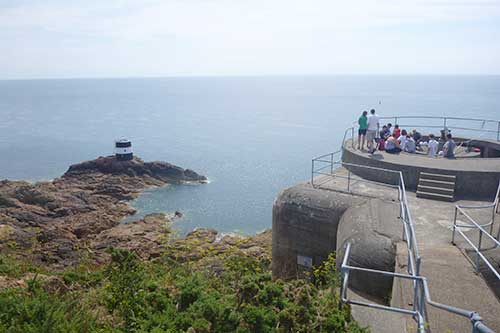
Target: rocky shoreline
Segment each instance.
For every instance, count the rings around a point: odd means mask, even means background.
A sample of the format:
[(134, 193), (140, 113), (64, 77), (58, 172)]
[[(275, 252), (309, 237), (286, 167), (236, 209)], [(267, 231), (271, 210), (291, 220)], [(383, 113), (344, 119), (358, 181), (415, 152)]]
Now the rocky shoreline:
[[(114, 156), (108, 156), (70, 166), (64, 175), (49, 182), (30, 183), (22, 181), (0, 180), (0, 251), (51, 269), (63, 269), (76, 266), (82, 263), (101, 264), (108, 260), (106, 249), (110, 247), (120, 247), (135, 251), (142, 259), (150, 259), (159, 256), (167, 245), (170, 231), (167, 227), (169, 218), (161, 214), (148, 215), (142, 219), (125, 224), (120, 223), (125, 217), (134, 215), (135, 211), (127, 202), (135, 198), (146, 188), (174, 183), (191, 182), (205, 183), (207, 178), (189, 169), (184, 169), (165, 162), (145, 162), (136, 157), (130, 161), (117, 161)], [(183, 242), (196, 240), (197, 250), (185, 255), (189, 258), (205, 247), (212, 249), (237, 242), (234, 236), (227, 236), (217, 240), (217, 232), (213, 230), (196, 230), (184, 238), (171, 241), (178, 246)], [(251, 244), (242, 247), (255, 248), (249, 251), (263, 252)], [(270, 238), (264, 242), (270, 243)]]

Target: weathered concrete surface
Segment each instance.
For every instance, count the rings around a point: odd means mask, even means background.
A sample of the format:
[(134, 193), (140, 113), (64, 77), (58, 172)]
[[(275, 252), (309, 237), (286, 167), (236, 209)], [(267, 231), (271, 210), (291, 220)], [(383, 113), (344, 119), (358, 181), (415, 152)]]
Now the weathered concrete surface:
[[(337, 258), (343, 258), (346, 244), (351, 243), (350, 265), (366, 268), (388, 271), (394, 271), (396, 250), (396, 243), (401, 240), (401, 222), (399, 218), (399, 207), (396, 203), (384, 201), (379, 199), (371, 199), (364, 203), (353, 206), (346, 210), (340, 221), (337, 236)], [(349, 277), (349, 287), (365, 297), (378, 302), (387, 302), (392, 292), (392, 278), (380, 275), (356, 271), (352, 271)], [(340, 259), (336, 264), (340, 268), (341, 263)]]
[[(490, 198), (496, 193), (497, 187), (500, 180), (500, 158), (464, 158), (460, 159), (430, 158), (424, 155), (416, 154), (401, 153), (397, 155), (391, 154), (381, 151), (377, 151), (373, 155), (359, 150), (353, 149), (347, 143), (343, 150), (343, 161), (347, 163), (357, 164), (399, 171), (403, 172), (405, 183), (407, 190), (416, 190), (420, 172), (439, 173), (456, 176), (456, 183), (455, 192), (457, 197), (462, 198)], [(349, 167), (354, 173), (366, 179), (392, 184), (397, 180), (393, 174), (374, 170)]]
[[(500, 302), (481, 275), (477, 275), (474, 271), (471, 263), (458, 248), (464, 245), (464, 241), (457, 236), (456, 240), (458, 247), (451, 245), (451, 228), (453, 224), (454, 208), (456, 203), (452, 203), (416, 198), (414, 193), (408, 193), (408, 200), (415, 225), (416, 236), (422, 258), (422, 275), (427, 277), (432, 300), (465, 309), (477, 311), (483, 317), (486, 324), (497, 332), (500, 332)], [(431, 332), (449, 332), (458, 333), (471, 331), (471, 326), (468, 319), (428, 306), (428, 312)], [(411, 309), (413, 300), (413, 290), (410, 282), (399, 279), (394, 279), (391, 305)], [(400, 243), (397, 247), (396, 271), (407, 274), (407, 252), (405, 243)], [(491, 210), (486, 209), (467, 212), (479, 223), (487, 223), (491, 218)], [(407, 323), (408, 332), (414, 332), (417, 324), (409, 317)], [(460, 201), (459, 204), (470, 205), (485, 205), (489, 202), (469, 201)], [(474, 231), (465, 231), (475, 241)], [(495, 218), (496, 223), (495, 232), (500, 221), (500, 215)], [(458, 223), (465, 224), (464, 218), (459, 216)]]
[[(390, 306), (404, 309), (413, 310), (412, 306), (413, 300), (413, 290), (412, 281), (407, 279), (397, 278), (393, 280), (393, 288), (391, 298)], [(395, 273), (408, 274), (407, 267), (407, 246), (405, 242), (400, 242), (396, 244), (396, 252)], [(411, 315), (404, 315), (404, 326), (406, 332), (416, 332), (417, 327), (417, 323)]]
[[(432, 300), (460, 308), (479, 312), (485, 324), (496, 332), (500, 332), (500, 304), (479, 274), (475, 274), (469, 262), (456, 247), (449, 246), (425, 248), (421, 253), (424, 259), (422, 275), (427, 277)], [(472, 327), (469, 319), (429, 306), (427, 306), (427, 310), (430, 332), (442, 332), (465, 333), (471, 332)], [(413, 295), (411, 283), (406, 281), (397, 281), (394, 286), (401, 285), (401, 297), (393, 299), (393, 305), (411, 309), (413, 301)], [(405, 250), (398, 253), (396, 270), (401, 273), (406, 273), (407, 259)], [(408, 331), (415, 331), (416, 323), (410, 318), (407, 322)]]
[(284, 190), (278, 196), (274, 203), (273, 210), (273, 241), (272, 253), (273, 259), (272, 264), (273, 276), (286, 279), (298, 277), (301, 268), (297, 265), (297, 255), (312, 258), (312, 265), (318, 265), (327, 258), (328, 254), (336, 250), (338, 224), (342, 215), (349, 207), (366, 202), (367, 198), (337, 192), (317, 190), (306, 184), (302, 184)]
[[(363, 327), (369, 327), (370, 333), (396, 333), (415, 332), (415, 330), (411, 331), (406, 331), (407, 316), (392, 312), (382, 311), (366, 307), (361, 307), (353, 306), (351, 309), (351, 313), (354, 319)], [(348, 295), (350, 299), (362, 302), (371, 302), (371, 300), (363, 297), (363, 296), (353, 291), (349, 290)]]

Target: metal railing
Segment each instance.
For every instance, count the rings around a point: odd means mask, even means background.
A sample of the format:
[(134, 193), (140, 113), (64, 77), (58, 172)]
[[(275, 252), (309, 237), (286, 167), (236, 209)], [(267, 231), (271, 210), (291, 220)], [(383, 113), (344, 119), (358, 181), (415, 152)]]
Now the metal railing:
[[(427, 304), (439, 309), (465, 317), (470, 320), (472, 327), (472, 333), (494, 333), (494, 331), (487, 327), (482, 321), (482, 319), (477, 312), (462, 309), (433, 301), (431, 298), (427, 281), (425, 277), (412, 274), (405, 274), (390, 272), (359, 267), (349, 265), (351, 247), (351, 243), (347, 243), (341, 268), (342, 275), (341, 292), (341, 305), (346, 304), (362, 306), (397, 313), (408, 315), (412, 315), (416, 320), (418, 325), (417, 332), (425, 332), (427, 326), (425, 305)], [(414, 304), (413, 310), (394, 307), (371, 303), (362, 302), (351, 300), (347, 297), (348, 283), (349, 275), (350, 271), (358, 271), (377, 274), (397, 278), (411, 280), (413, 284), (419, 286), (414, 289), (419, 292), (418, 304)]]
[[(312, 160), (311, 183), (312, 187), (319, 187), (334, 178), (347, 179), (347, 191), (351, 193), (351, 182), (355, 180), (390, 187), (397, 188), (400, 213), (400, 217), (403, 227), (403, 239), (406, 243), (408, 260), (407, 270), (408, 274), (403, 274), (357, 267), (349, 265), (349, 260), (351, 244), (347, 244), (341, 268), (342, 279), (341, 288), (341, 302), (339, 306), (343, 304), (348, 304), (368, 307), (393, 312), (410, 315), (416, 320), (418, 327), (417, 332), (425, 332), (427, 323), (426, 312), (426, 304), (469, 319), (471, 323), (473, 333), (495, 333), (482, 323), (482, 319), (477, 312), (462, 309), (436, 302), (431, 299), (426, 278), (420, 275), (420, 270), (422, 259), (419, 252), (414, 225), (408, 203), (405, 184), (402, 172), (392, 170), (341, 162), (343, 149), (335, 152), (317, 157)], [(352, 300), (347, 297), (348, 280), (350, 271), (361, 271), (374, 273), (397, 278), (408, 279), (412, 281), (413, 289), (413, 306), (412, 310)], [(382, 183), (359, 178), (355, 179), (351, 172), (350, 168), (360, 168), (383, 172), (387, 172), (397, 175), (397, 185)], [(334, 174), (334, 168), (344, 165), (348, 171), (347, 176)], [(354, 145), (354, 128), (349, 128), (345, 131), (341, 146), (344, 148), (346, 137), (350, 129), (352, 134), (351, 144)], [(326, 179), (319, 183), (315, 183), (315, 175), (324, 175)]]
[[(495, 197), (492, 203), (485, 205), (456, 205), (455, 208), (454, 220), (452, 234), (452, 239), (451, 241), (453, 245), (457, 245), (455, 241), (456, 232), (469, 244), (476, 254), (476, 260), (473, 264), (476, 272), (479, 273), (481, 261), (482, 260), (487, 267), (500, 282), (500, 272), (498, 272), (481, 251), (483, 250), (482, 245), (483, 235), (488, 239), (493, 242), (495, 248), (500, 247), (500, 226), (496, 238), (492, 236), (495, 220), (495, 216), (498, 211), (500, 196), (500, 183), (499, 183)], [(488, 223), (480, 224), (465, 211), (466, 209), (481, 210), (491, 210), (491, 219)], [(463, 228), (474, 229), (478, 230), (479, 233), (477, 245), (461, 230)], [(459, 215), (465, 217), (468, 224), (457, 224), (457, 218)], [(489, 232), (485, 230), (489, 226)]]
[[(459, 130), (476, 132), (480, 132), (482, 136), (488, 133), (496, 137), (496, 141), (500, 141), (500, 121), (496, 120), (473, 118), (449, 117), (425, 116), (385, 116), (379, 118), (383, 120), (394, 121), (393, 125), (398, 125), (401, 127), (426, 128), (433, 128)], [(414, 124), (412, 120), (423, 120), (425, 119), (432, 120), (433, 124)], [(477, 124), (477, 127), (471, 127), (466, 125), (460, 126), (459, 122), (467, 122), (467, 124)], [(435, 124), (435, 120), (439, 120), (439, 124)]]

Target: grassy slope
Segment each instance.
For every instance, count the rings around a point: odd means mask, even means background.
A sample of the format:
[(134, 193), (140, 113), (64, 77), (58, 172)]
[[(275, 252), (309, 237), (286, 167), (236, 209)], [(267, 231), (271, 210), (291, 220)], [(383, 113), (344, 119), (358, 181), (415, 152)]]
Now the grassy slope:
[(99, 267), (83, 266), (62, 272), (49, 272), (15, 260), (4, 255), (0, 255), (0, 306), (0, 332), (225, 332), (365, 332), (350, 317), (349, 308), (338, 309), (337, 277), (334, 272), (334, 257), (313, 271), (310, 281), (298, 280), (288, 282), (271, 280), (269, 247), (264, 255), (253, 256), (240, 250), (241, 244), (236, 243), (223, 249), (204, 246), (198, 241), (178, 240), (170, 243), (163, 256), (147, 262), (139, 260), (134, 253), (118, 249), (110, 249), (111, 260), (109, 264)]

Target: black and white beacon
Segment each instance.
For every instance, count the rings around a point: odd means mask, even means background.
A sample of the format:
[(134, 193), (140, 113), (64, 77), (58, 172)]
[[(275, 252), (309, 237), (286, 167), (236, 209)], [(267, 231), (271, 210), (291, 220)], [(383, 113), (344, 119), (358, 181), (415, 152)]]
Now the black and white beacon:
[(132, 160), (133, 158), (132, 145), (130, 140), (123, 138), (122, 139), (116, 140), (115, 143), (115, 155), (117, 160), (121, 161), (125, 161)]

